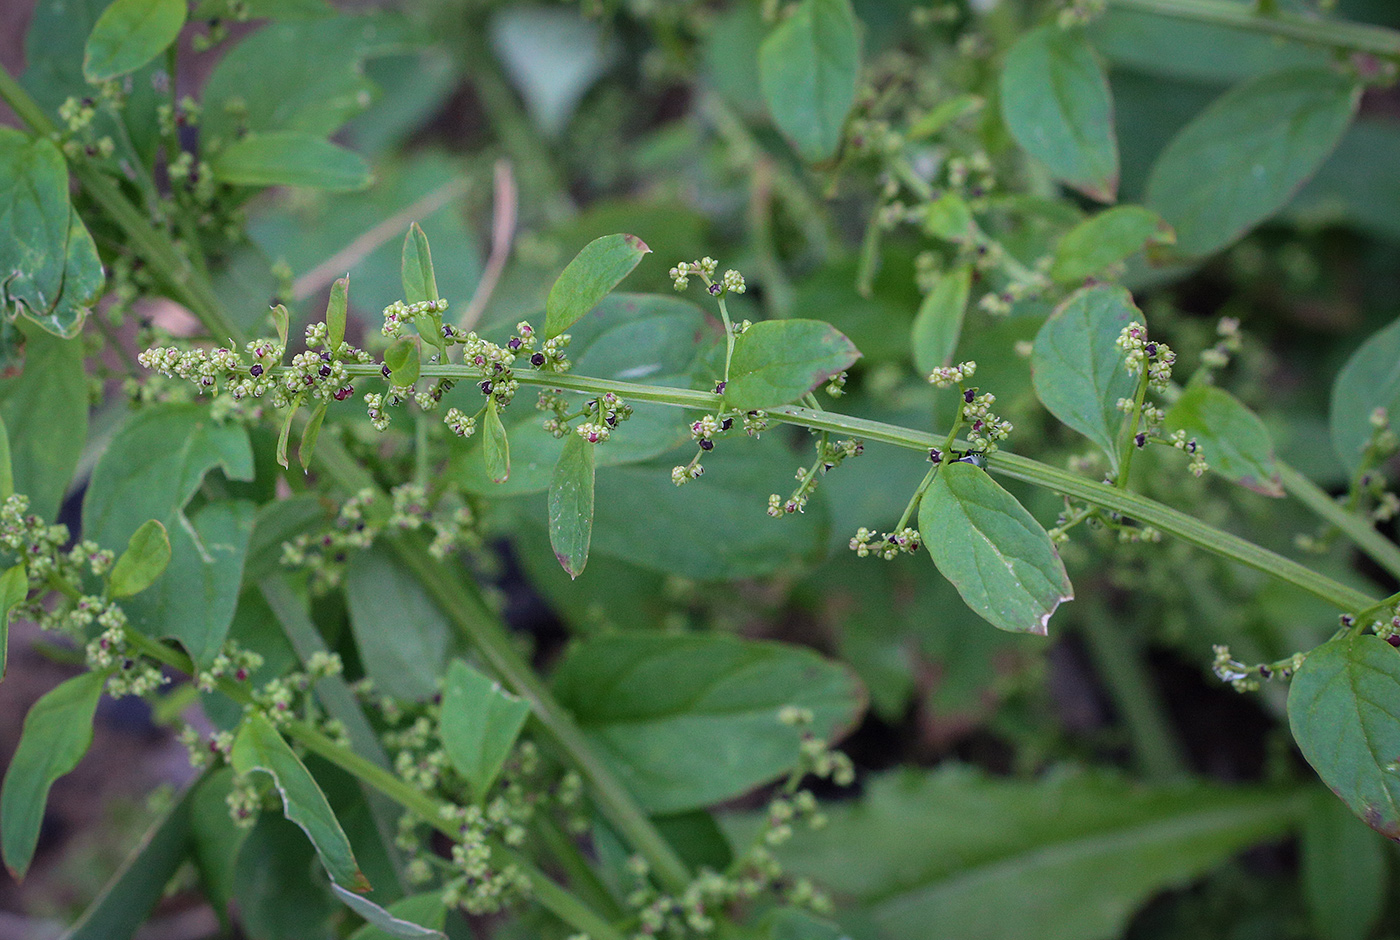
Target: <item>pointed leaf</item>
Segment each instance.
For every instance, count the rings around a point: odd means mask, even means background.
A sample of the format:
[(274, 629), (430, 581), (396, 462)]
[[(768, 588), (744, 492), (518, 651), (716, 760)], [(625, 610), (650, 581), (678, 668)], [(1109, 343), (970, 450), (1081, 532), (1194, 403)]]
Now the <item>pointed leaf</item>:
[(1050, 274), (1055, 281), (1064, 284), (1076, 284), (1151, 245), (1174, 244), (1176, 235), (1155, 212), (1138, 206), (1122, 205), (1110, 208), (1081, 222), (1062, 237), (1056, 248)]
[(314, 453), (317, 440), (329, 405), (329, 401), (323, 401), (314, 410), (303, 429), (298, 454), (299, 462), (304, 471), (309, 469)]
[(1334, 381), (1330, 405), (1330, 426), (1334, 449), (1349, 473), (1355, 473), (1362, 461), (1364, 448), (1376, 430), (1371, 420), (1378, 409), (1384, 409), (1384, 426), (1393, 428), (1400, 417), (1400, 318), (1370, 337), (1353, 353)]
[(972, 265), (964, 264), (942, 274), (922, 302), (912, 328), (911, 342), (916, 370), (924, 375), (949, 364), (954, 356), (960, 336), (971, 287)]
[(582, 572), (587, 561), (594, 513), (595, 447), (576, 433), (570, 433), (556, 465), (548, 493), (548, 515), (550, 543), (561, 566), (575, 579)]
[(25, 601), (30, 587), (24, 565), (20, 563), (6, 570), (0, 576), (0, 680), (4, 677), (7, 666), (8, 638), (11, 612), (15, 606)]
[(1009, 131), (1022, 148), (1045, 164), (1055, 178), (1099, 201), (1110, 202), (1116, 198), (1119, 172), (1118, 152), (1113, 123), (1113, 107), (1107, 79), (1081, 29), (1063, 29), (1050, 24), (1024, 34), (1008, 53), (1001, 79), (1002, 114)]
[(19, 744), (6, 772), (0, 795), (0, 841), (6, 866), (16, 879), (22, 879), (29, 866), (37, 843), (49, 792), (54, 781), (75, 768), (91, 744), (93, 717), (107, 676), (106, 672), (87, 672), (66, 681), (43, 696), (33, 705), (25, 718)]
[(214, 158), (211, 167), (215, 177), (222, 183), (239, 186), (262, 187), (283, 185), (308, 187), (333, 191), (354, 191), (368, 186), (372, 179), (370, 168), (362, 156), (314, 135), (286, 130), (247, 135), (222, 149)]
[(104, 82), (137, 70), (152, 60), (174, 42), (185, 22), (187, 11), (187, 0), (115, 0), (100, 16), (86, 42), (83, 65), (84, 76), (92, 83)]
[(327, 872), (336, 883), (359, 892), (369, 891), (369, 885), (357, 866), (348, 840), (318, 784), (272, 724), (259, 713), (253, 712), (245, 716), (234, 741), (230, 759), (236, 772), (246, 774), (256, 771), (270, 775), (283, 801), (285, 817), (303, 830), (315, 848)]
[(1173, 138), (1151, 169), (1145, 200), (1177, 231), (1177, 252), (1188, 257), (1204, 256), (1224, 247), (1284, 206), (1334, 149), (1355, 113), (1361, 88), (1353, 79), (1327, 68), (1302, 68), (1269, 74), (1236, 86), (1202, 112)]
[(111, 597), (120, 598), (136, 594), (144, 590), (163, 573), (171, 558), (171, 543), (164, 525), (158, 520), (152, 519), (144, 523), (132, 534), (126, 549), (113, 565), (109, 577), (109, 589)]
[(1343, 636), (1313, 649), (1293, 680), (1288, 699), (1290, 729), (1305, 758), (1323, 781), (1365, 823), (1390, 839), (1400, 838), (1400, 774), (1395, 771), (1400, 754), (1400, 652), (1375, 635)]
[(428, 240), (421, 227), (415, 221), (406, 236), (402, 252), (401, 277), (405, 303), (412, 304), (439, 300), (439, 295)]
[(1123, 328), (1144, 318), (1125, 289), (1106, 285), (1082, 289), (1066, 300), (1043, 325), (1035, 340), (1032, 355), (1032, 378), (1037, 396), (1052, 414), (1099, 445), (1109, 457), (1111, 466), (1116, 473), (1120, 456), (1118, 438), (1124, 417), (1117, 404), (1120, 399), (1133, 397), (1139, 380), (1127, 371), (1123, 352), (1115, 344)]
[(279, 303), (272, 308), (271, 315), (279, 340), (279, 344), (286, 350), (290, 320), (290, 314), (285, 305)]
[[(413, 920), (406, 920), (399, 909), (407, 902), (412, 901), (415, 912), (420, 910), (435, 919), (440, 928), (445, 921), (446, 908), (438, 894), (424, 895), (402, 899), (386, 909), (364, 897), (333, 884), (332, 891), (338, 899), (367, 922), (369, 926), (382, 935), (399, 940), (418, 940), (422, 938), (440, 938), (446, 940), (446, 935), (439, 929), (423, 926)], [(369, 934), (356, 931), (355, 938), (368, 937)]]
[(384, 353), (384, 363), (390, 368), (392, 384), (399, 387), (408, 387), (416, 383), (420, 375), (421, 365), (421, 356), (418, 342), (412, 337), (404, 336), (395, 341)]
[(500, 419), (496, 398), (492, 397), (488, 401), (483, 426), (483, 455), (487, 473), (494, 483), (503, 483), (510, 477), (510, 459), (509, 442), (506, 430)]
[(779, 709), (788, 704), (813, 711), (812, 735), (829, 740), (840, 736), (856, 722), (864, 705), (863, 689), (850, 670), (805, 648), (713, 634), (661, 634), (636, 632), (597, 636), (576, 647), (554, 673), (555, 690), (562, 704), (574, 715), (585, 735), (651, 813), (671, 813), (694, 809), (732, 798), (781, 775), (797, 764), (803, 733), (779, 721)]
[(1274, 450), (1270, 435), (1258, 416), (1228, 392), (1214, 386), (1194, 385), (1189, 387), (1167, 413), (1164, 428), (1169, 432), (1181, 430), (1197, 441), (1212, 472), (1263, 495), (1281, 497), (1285, 495), (1275, 463)]
[(859, 23), (849, 0), (802, 0), (792, 14), (767, 36), (759, 51), (760, 87), (774, 121), (805, 161), (818, 162), (834, 157), (841, 141), (845, 120), (855, 100), (861, 50)]
[(967, 463), (953, 462), (942, 466), (919, 505), (919, 529), (939, 571), (953, 584), (970, 608), (996, 627), (1008, 631), (1046, 635), (1049, 618), (1061, 602), (1073, 599), (1073, 591), (1061, 560), (1046, 531), (1023, 507), (982, 470)]
[(344, 340), (346, 329), (348, 299), (349, 277), (345, 276), (335, 280), (330, 290), (325, 320), (327, 326), (328, 344), (333, 356)]
[(442, 699), (440, 723), (443, 746), (453, 766), (467, 781), (475, 798), (483, 803), (499, 775), (530, 712), (529, 703), (504, 691), (498, 684), (460, 660), (455, 660), (449, 669)]
[(742, 410), (763, 409), (792, 402), (851, 366), (861, 355), (852, 342), (832, 325), (817, 320), (788, 319), (757, 322), (736, 339), (724, 399), (729, 407)]
[(546, 301), (546, 339), (558, 336), (591, 310), (625, 278), (651, 249), (640, 239), (630, 233), (602, 236), (586, 245), (561, 273), (551, 288)]
[(1311, 802), (1304, 818), (1300, 842), (1300, 861), (1303, 895), (1315, 936), (1322, 940), (1364, 940), (1371, 935), (1386, 903), (1390, 878), (1386, 856), (1390, 854), (1384, 841), (1349, 812), (1346, 806), (1329, 794), (1320, 791)]
[(284, 418), (279, 434), (275, 453), (278, 464), (285, 469), (289, 468), (288, 449), (291, 427), (304, 396), (303, 394), (298, 394), (293, 400)]

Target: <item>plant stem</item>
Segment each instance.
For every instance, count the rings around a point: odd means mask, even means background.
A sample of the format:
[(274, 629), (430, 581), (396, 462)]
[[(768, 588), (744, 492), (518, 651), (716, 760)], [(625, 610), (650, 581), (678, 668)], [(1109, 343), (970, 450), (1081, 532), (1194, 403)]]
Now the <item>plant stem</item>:
[(1144, 361), (1133, 403), (1133, 409), (1130, 415), (1125, 415), (1123, 436), (1120, 441), (1121, 464), (1114, 479), (1115, 486), (1120, 489), (1127, 489), (1132, 458), (1138, 448), (1136, 440), (1146, 393), (1148, 388), (1150, 376), (1148, 364)]
[(1400, 547), (1379, 533), (1368, 520), (1348, 509), (1294, 468), (1278, 461), (1276, 467), (1285, 490), (1321, 518), (1341, 531), (1357, 546), (1394, 577), (1400, 578)]
[(1379, 26), (1318, 18), (1283, 12), (1258, 13), (1247, 4), (1226, 0), (1109, 0), (1109, 7), (1148, 13), (1207, 24), (1269, 34), (1307, 43), (1390, 58), (1400, 57), (1400, 32)]

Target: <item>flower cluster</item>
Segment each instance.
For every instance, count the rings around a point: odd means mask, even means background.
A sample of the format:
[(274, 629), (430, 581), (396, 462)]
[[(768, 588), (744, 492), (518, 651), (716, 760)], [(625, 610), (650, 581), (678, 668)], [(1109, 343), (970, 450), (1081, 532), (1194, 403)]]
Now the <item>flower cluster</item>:
[(817, 487), (819, 474), (824, 474), (837, 467), (849, 457), (860, 456), (864, 451), (863, 441), (852, 439), (840, 440), (832, 444), (825, 433), (819, 435), (816, 446), (817, 458), (811, 467), (798, 467), (795, 476), (799, 485), (785, 501), (777, 493), (769, 496), (767, 511), (768, 515), (775, 518), (785, 514), (803, 512), (811, 496)]
[(747, 290), (744, 278), (737, 270), (729, 269), (716, 281), (715, 276), (718, 262), (714, 258), (706, 257), (698, 261), (688, 262), (681, 262), (671, 268), (668, 275), (672, 278), (675, 291), (684, 291), (687, 287), (691, 276), (701, 277), (710, 296), (720, 297), (728, 293), (741, 294)]
[(873, 530), (861, 526), (849, 543), (849, 548), (859, 557), (864, 558), (872, 555), (885, 560), (892, 560), (902, 553), (916, 554), (922, 546), (922, 540), (917, 529), (907, 526), (895, 532), (881, 533), (878, 538)]
[(1117, 347), (1125, 353), (1125, 364), (1130, 374), (1139, 375), (1146, 369), (1149, 388), (1161, 392), (1169, 387), (1174, 362), (1177, 356), (1166, 344), (1149, 340), (1146, 326), (1140, 322), (1134, 321), (1122, 329), (1116, 343)]
[(977, 366), (975, 361), (960, 362), (957, 366), (935, 368), (928, 376), (928, 381), (939, 388), (948, 388), (956, 385), (960, 385), (970, 379), (975, 373)]
[(1171, 446), (1191, 456), (1191, 460), (1187, 468), (1197, 477), (1201, 476), (1209, 467), (1204, 455), (1194, 438), (1189, 438), (1184, 430), (1179, 430), (1172, 433), (1167, 440)]
[(384, 321), (381, 330), (384, 336), (394, 338), (401, 336), (406, 325), (415, 324), (419, 319), (440, 320), (441, 314), (448, 309), (448, 302), (441, 298), (431, 301), (422, 301), (409, 305), (398, 299), (383, 310)]
[(1006, 439), (1013, 429), (1012, 423), (1001, 418), (991, 411), (991, 407), (995, 402), (995, 396), (990, 393), (977, 394), (977, 389), (964, 390), (964, 403), (962, 409), (962, 417), (969, 427), (967, 439), (973, 451), (977, 453), (991, 453), (997, 449), (997, 442)]

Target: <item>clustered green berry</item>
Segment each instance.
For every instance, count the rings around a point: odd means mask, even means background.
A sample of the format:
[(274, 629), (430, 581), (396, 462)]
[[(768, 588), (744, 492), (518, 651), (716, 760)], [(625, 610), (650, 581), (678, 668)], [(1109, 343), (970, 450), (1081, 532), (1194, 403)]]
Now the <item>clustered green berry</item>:
[(687, 287), (691, 276), (701, 277), (708, 293), (712, 296), (719, 297), (728, 293), (741, 294), (746, 291), (745, 278), (736, 270), (728, 269), (720, 279), (714, 279), (718, 263), (714, 258), (706, 257), (696, 261), (679, 263), (670, 269), (669, 274), (677, 291), (684, 291)]
[(864, 446), (862, 441), (853, 439), (830, 442), (827, 434), (823, 432), (817, 435), (816, 460), (810, 467), (798, 467), (795, 476), (799, 484), (785, 502), (778, 494), (770, 494), (767, 510), (768, 515), (773, 517), (805, 511), (805, 507), (818, 485), (819, 477), (840, 465), (845, 459), (863, 454)]
[(849, 548), (859, 557), (864, 558), (872, 555), (885, 560), (892, 560), (901, 553), (916, 554), (923, 543), (917, 529), (907, 526), (897, 531), (881, 533), (877, 539), (875, 531), (861, 526), (849, 543)]
[(1172, 370), (1176, 357), (1174, 352), (1165, 343), (1149, 340), (1146, 326), (1140, 322), (1134, 321), (1122, 329), (1116, 343), (1117, 347), (1125, 353), (1124, 361), (1129, 373), (1135, 375), (1141, 374), (1145, 368), (1147, 372), (1149, 388), (1161, 392), (1169, 388)]

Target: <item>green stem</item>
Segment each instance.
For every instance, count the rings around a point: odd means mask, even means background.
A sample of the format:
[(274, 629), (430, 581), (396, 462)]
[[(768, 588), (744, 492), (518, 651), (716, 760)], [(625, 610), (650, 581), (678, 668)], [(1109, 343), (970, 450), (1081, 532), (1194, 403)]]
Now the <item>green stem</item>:
[(603, 911), (614, 919), (621, 919), (624, 913), (571, 837), (548, 815), (538, 814), (532, 825), (533, 829), (565, 874), (572, 889), (593, 909)]
[(1246, 4), (1227, 0), (1109, 0), (1110, 7), (1154, 14), (1206, 24), (1264, 33), (1306, 43), (1391, 58), (1400, 57), (1400, 32), (1379, 26), (1332, 20), (1282, 12), (1259, 13)]
[(1342, 532), (1358, 547), (1393, 576), (1400, 578), (1400, 547), (1377, 531), (1368, 520), (1348, 509), (1294, 468), (1278, 461), (1276, 467), (1285, 490), (1321, 518)]
[(1130, 415), (1125, 416), (1124, 430), (1119, 449), (1122, 456), (1122, 461), (1115, 478), (1115, 486), (1120, 489), (1127, 489), (1132, 458), (1137, 450), (1136, 440), (1146, 393), (1150, 377), (1148, 365), (1144, 362), (1133, 402), (1133, 409)]
[(935, 463), (930, 468), (907, 504), (905, 509), (894, 529), (894, 533), (899, 533), (907, 526), (922, 498), (932, 483), (942, 463)]

